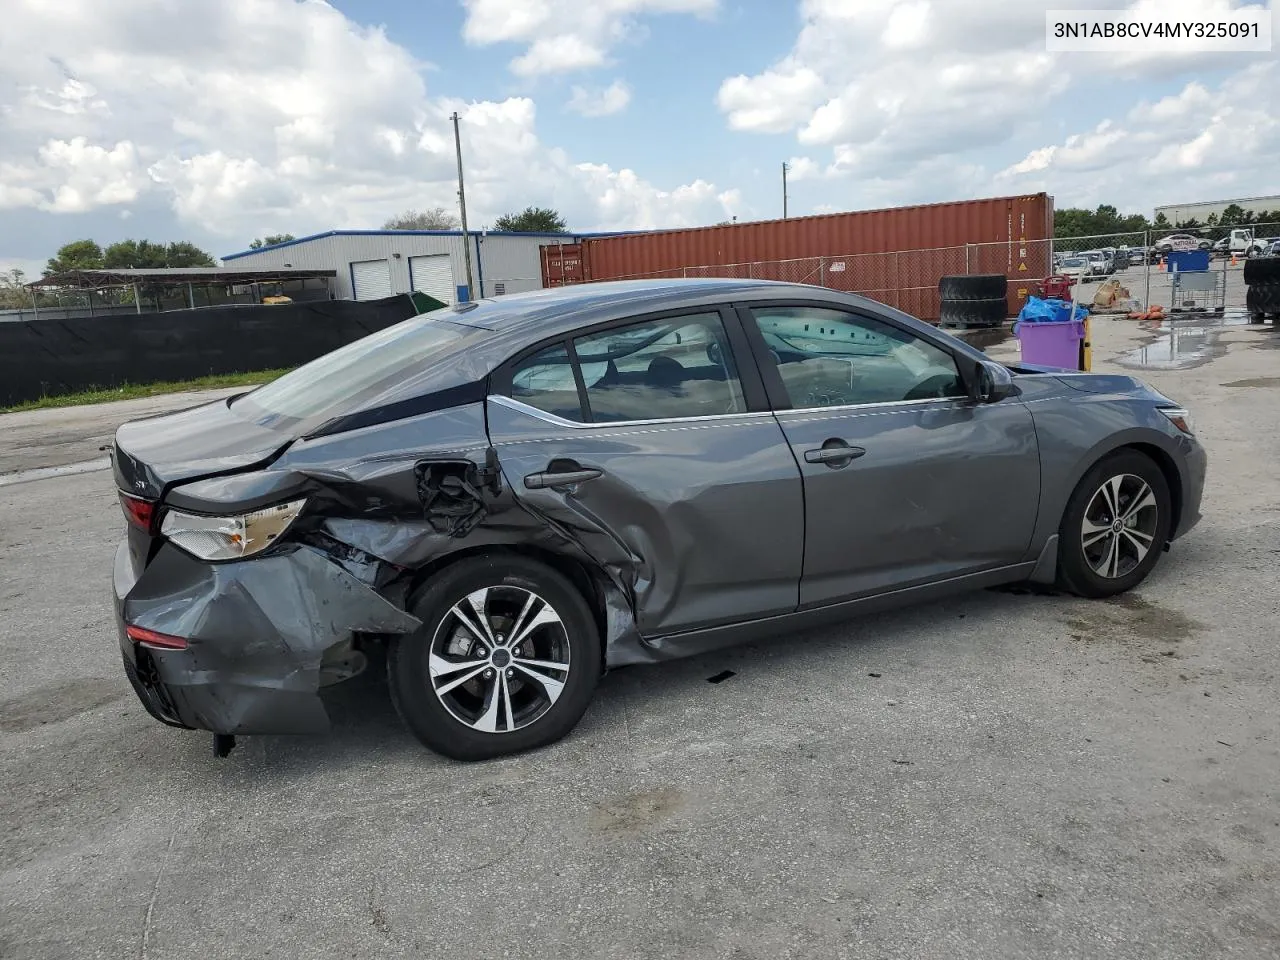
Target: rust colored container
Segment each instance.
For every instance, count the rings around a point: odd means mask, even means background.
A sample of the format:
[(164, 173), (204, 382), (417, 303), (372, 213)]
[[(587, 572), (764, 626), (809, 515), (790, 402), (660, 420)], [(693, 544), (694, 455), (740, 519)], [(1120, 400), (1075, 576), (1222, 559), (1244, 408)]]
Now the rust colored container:
[(1038, 281), (1048, 274), (1053, 223), (1053, 198), (1042, 194), (935, 204), (586, 239), (572, 255), (569, 248), (543, 247), (543, 272), (545, 285), (645, 277), (716, 276), (750, 277), (816, 284), (860, 293), (930, 321), (938, 318), (937, 282), (944, 274), (1005, 273), (1010, 277), (1010, 316), (1016, 315)]
[(882, 253), (977, 244), (1048, 239), (1052, 234), (1052, 200), (1045, 194), (936, 204), (587, 239), (582, 245), (589, 250), (589, 270), (584, 279), (596, 281), (666, 273), (686, 267), (737, 264), (816, 257)]
[(583, 265), (583, 252), (581, 242), (564, 244), (550, 244), (541, 246), (540, 252), (543, 287), (551, 287), (583, 282), (586, 278)]

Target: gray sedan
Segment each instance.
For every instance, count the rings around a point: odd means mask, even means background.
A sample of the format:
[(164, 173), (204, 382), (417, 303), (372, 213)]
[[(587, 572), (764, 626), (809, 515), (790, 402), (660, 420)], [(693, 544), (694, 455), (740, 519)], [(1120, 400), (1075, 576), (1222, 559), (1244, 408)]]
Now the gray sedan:
[(165, 724), (212, 731), (221, 753), (241, 734), (326, 730), (325, 689), (385, 661), (391, 695), (406, 725), (428, 748), (468, 761), (541, 746), (566, 735), (583, 715), (603, 670), (685, 656), (963, 590), (1027, 580), (1098, 598), (1130, 590), (1148, 575), (1170, 542), (1197, 523), (1206, 462), (1186, 410), (1133, 378), (994, 363), (959, 340), (884, 305), (822, 288), (753, 281), (691, 280), (589, 284), (458, 305), (374, 333), (248, 394), (120, 427), (112, 453), (128, 533), (115, 558), (114, 589), (125, 670), (145, 708)]

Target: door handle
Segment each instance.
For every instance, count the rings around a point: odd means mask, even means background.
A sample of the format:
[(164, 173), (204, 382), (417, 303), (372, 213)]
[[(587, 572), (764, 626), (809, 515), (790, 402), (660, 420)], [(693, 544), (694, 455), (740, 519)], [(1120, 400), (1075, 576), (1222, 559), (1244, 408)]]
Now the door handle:
[(804, 454), (805, 461), (814, 464), (825, 464), (832, 467), (841, 467), (866, 454), (865, 448), (851, 446), (840, 440), (827, 440), (821, 448), (808, 450)]
[(602, 470), (591, 468), (573, 470), (540, 472), (525, 476), (523, 482), (526, 489), (541, 489), (572, 485), (588, 481), (603, 476)]

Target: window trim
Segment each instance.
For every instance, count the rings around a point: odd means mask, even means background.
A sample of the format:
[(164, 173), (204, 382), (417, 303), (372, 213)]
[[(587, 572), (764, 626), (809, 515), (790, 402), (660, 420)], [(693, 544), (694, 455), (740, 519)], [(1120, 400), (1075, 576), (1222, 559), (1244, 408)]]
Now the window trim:
[(806, 307), (841, 313), (878, 322), (904, 334), (920, 339), (949, 356), (956, 367), (957, 375), (967, 391), (971, 389), (970, 374), (962, 361), (970, 359), (960, 355), (947, 343), (897, 322), (893, 317), (835, 302), (801, 298), (787, 298), (772, 300), (754, 300), (737, 302), (734, 306), (750, 346), (763, 383), (774, 410), (779, 413), (824, 411), (835, 412), (871, 408), (944, 402), (972, 402), (971, 395), (910, 400), (878, 401), (822, 407), (796, 407), (790, 398), (754, 314), (755, 309)]
[[(742, 325), (741, 316), (731, 303), (711, 303), (685, 306), (613, 319), (589, 325), (552, 337), (520, 350), (495, 369), (490, 379), (489, 399), (503, 400), (503, 405), (526, 412), (536, 411), (539, 418), (560, 426), (602, 428), (640, 425), (725, 420), (772, 413), (773, 409), (758, 363)], [(653, 322), (708, 314), (717, 314), (724, 331), (747, 409), (739, 413), (630, 420), (594, 421), (589, 400), (574, 344), (575, 340), (613, 330)], [(534, 355), (557, 345), (563, 345), (573, 367), (583, 419), (581, 423), (567, 420), (512, 397), (512, 376), (520, 364)]]

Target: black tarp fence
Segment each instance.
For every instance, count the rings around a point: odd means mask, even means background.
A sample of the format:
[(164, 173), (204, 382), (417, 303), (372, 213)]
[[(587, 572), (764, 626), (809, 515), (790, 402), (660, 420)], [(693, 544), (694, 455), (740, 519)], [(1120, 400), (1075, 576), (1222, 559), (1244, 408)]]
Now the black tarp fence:
[(43, 318), (0, 324), (0, 406), (83, 390), (192, 379), (203, 376), (275, 369), (299, 365), (421, 312), (409, 294), (373, 301), (330, 300), (287, 304), (224, 306), (163, 312), (63, 319)]

